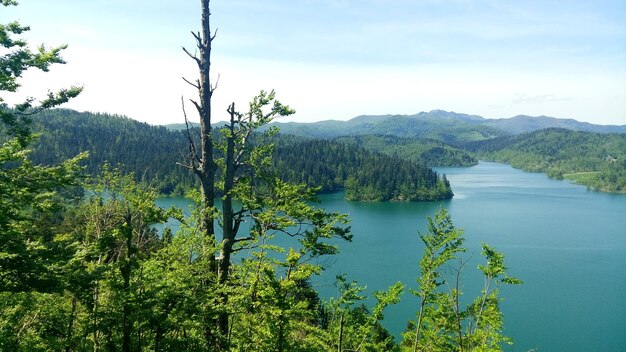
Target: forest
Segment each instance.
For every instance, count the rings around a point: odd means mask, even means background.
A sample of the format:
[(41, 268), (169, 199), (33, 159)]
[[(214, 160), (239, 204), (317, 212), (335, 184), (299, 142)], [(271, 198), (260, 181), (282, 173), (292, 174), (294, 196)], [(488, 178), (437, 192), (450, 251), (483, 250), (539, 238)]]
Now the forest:
[[(348, 121), (326, 121), (310, 124), (285, 123), (276, 125), (288, 133), (300, 136), (310, 133), (321, 138), (355, 144), (369, 150), (394, 156), (417, 163), (432, 166), (471, 166), (482, 160), (506, 163), (525, 171), (546, 173), (550, 178), (567, 179), (585, 185), (592, 190), (623, 193), (626, 177), (626, 134), (623, 126), (609, 126), (593, 125), (572, 120), (543, 117), (537, 118), (523, 116), (498, 120), (485, 120), (480, 117), (440, 111), (432, 111), (411, 116), (361, 116)], [(335, 136), (337, 130), (348, 134), (341, 137)], [(566, 126), (567, 128), (549, 126)]]
[[(150, 184), (164, 195), (184, 194), (197, 185), (193, 174), (186, 169), (176, 165), (187, 146), (184, 131), (173, 131), (160, 126), (153, 126), (124, 117), (104, 114), (81, 113), (65, 109), (55, 109), (42, 112), (33, 118), (33, 130), (42, 134), (33, 144), (31, 157), (34, 162), (46, 165), (50, 165), (84, 152), (89, 152), (89, 157), (81, 162), (91, 176), (97, 175), (106, 161), (126, 173), (133, 173), (138, 181)], [(348, 141), (308, 139), (277, 133), (270, 140), (273, 145), (273, 169), (280, 178), (286, 181), (306, 184), (323, 192), (330, 192), (345, 189), (349, 199), (369, 201), (407, 201), (448, 199), (453, 196), (449, 183), (441, 176), (422, 163), (365, 149)], [(190, 129), (190, 134), (199, 142), (199, 127)], [(260, 132), (254, 136), (259, 141), (264, 138)], [(448, 155), (443, 152), (439, 159)], [(434, 155), (432, 149), (425, 149)]]
[[(455, 147), (440, 140), (390, 135), (357, 135), (321, 139), (300, 137), (302, 133), (291, 127), (291, 135), (281, 132), (271, 137), (275, 146), (273, 162), (275, 172), (284, 180), (304, 183), (323, 192), (333, 192), (345, 188), (349, 199), (372, 201), (402, 200), (406, 201), (446, 199), (452, 197), (452, 191), (443, 178), (429, 168), (436, 166), (471, 166), (476, 164), (478, 159), (508, 163), (514, 167), (533, 172), (543, 172), (555, 179), (567, 178), (595, 190), (611, 192), (625, 192), (626, 168), (626, 134), (614, 133), (600, 133), (552, 128), (520, 134), (460, 143)], [(74, 111), (66, 109), (52, 109), (33, 116), (33, 130), (42, 134), (32, 145), (31, 157), (34, 162), (50, 165), (86, 151), (91, 155), (81, 163), (90, 175), (96, 176), (105, 161), (125, 172), (132, 172), (138, 181), (150, 184), (163, 194), (183, 194), (198, 185), (192, 173), (182, 167), (175, 167), (186, 147), (186, 140), (182, 130), (149, 125), (121, 116)], [(386, 169), (400, 170), (391, 174), (393, 180), (388, 180)], [(191, 131), (198, 139), (199, 129), (196, 125)]]
[(481, 158), (510, 164), (514, 167), (533, 172), (544, 172), (550, 177), (558, 179), (566, 178), (588, 186), (591, 189), (610, 192), (626, 192), (626, 134), (609, 133), (605, 134), (577, 131), (555, 128), (551, 128), (514, 136), (502, 137), (467, 144), (467, 148), (475, 153)]
[(333, 140), (355, 144), (368, 150), (380, 152), (389, 155), (394, 155), (400, 158), (431, 167), (469, 167), (477, 164), (478, 160), (467, 152), (440, 141), (432, 139), (418, 138), (406, 138), (390, 135), (357, 135), (359, 136), (338, 137)]
[[(255, 132), (275, 118), (292, 114), (292, 108), (277, 101), (275, 92), (260, 92), (251, 102), (248, 112), (236, 111), (233, 103), (228, 109), (230, 121), (213, 131), (210, 103), (213, 87), (209, 76), (212, 35), (208, 0), (203, 0), (200, 14), (201, 30), (195, 34), (197, 56), (186, 51), (202, 72), (197, 88), (202, 94), (193, 102), (201, 118), (200, 129), (181, 133), (185, 148), (177, 162), (197, 179), (187, 184), (196, 188), (187, 194), (195, 203), (187, 217), (181, 209), (161, 209), (154, 204), (159, 192), (147, 182), (139, 182), (131, 172), (103, 163), (121, 161), (131, 153), (148, 158), (147, 150), (166, 150), (170, 145), (158, 141), (165, 129), (142, 126), (119, 117), (117, 126), (99, 136), (99, 143), (120, 144), (121, 133), (128, 133), (123, 155), (82, 153), (82, 146), (95, 145), (95, 140), (78, 141), (81, 125), (72, 131), (38, 129), (37, 114), (63, 104), (81, 94), (82, 86), (48, 93), (41, 101), (29, 98), (14, 107), (0, 101), (0, 350), (7, 351), (472, 351), (498, 351), (511, 342), (504, 334), (498, 286), (522, 282), (507, 275), (503, 255), (486, 244), (482, 246), (483, 264), (478, 266), (484, 280), (484, 289), (462, 306), (458, 275), (457, 286), (446, 291), (442, 285), (451, 273), (447, 268), (463, 256), (463, 231), (455, 226), (445, 209), (433, 215), (419, 237), (423, 253), (416, 276), (417, 288), (409, 291), (417, 309), (399, 342), (383, 328), (384, 309), (400, 300), (406, 284), (396, 283), (387, 290), (373, 293), (373, 305), (365, 305), (364, 287), (343, 275), (337, 276), (335, 297), (323, 299), (311, 288), (310, 279), (324, 270), (314, 259), (334, 255), (352, 239), (348, 217), (312, 206), (316, 191), (305, 184), (293, 184), (279, 178), (274, 165), (280, 154), (274, 152), (275, 129), (266, 130), (260, 135)], [(0, 26), (0, 43), (5, 50), (0, 63), (0, 92), (15, 92), (25, 71), (35, 69), (47, 71), (53, 66), (66, 63), (61, 56), (65, 46), (32, 50), (21, 36), (30, 27), (14, 22)], [(372, 158), (383, 173), (401, 167), (395, 186), (411, 196), (423, 197), (422, 188), (449, 193), (449, 184), (429, 169), (400, 165), (400, 159), (367, 152), (356, 153), (344, 144), (328, 144), (312, 149), (322, 155), (336, 152), (356, 160)], [(343, 180), (339, 171), (333, 180), (367, 189), (380, 186), (371, 170), (343, 170), (357, 174)], [(59, 158), (41, 163), (31, 159), (44, 142)], [(155, 226), (175, 218), (182, 224), (178, 232), (156, 230)], [(153, 137), (149, 148), (132, 138), (140, 129)], [(298, 240), (288, 248), (278, 246), (273, 239), (284, 235)], [(147, 168), (139, 179), (159, 176), (160, 169)], [(64, 134), (73, 142), (61, 144), (52, 133)], [(106, 125), (104, 116), (95, 114), (92, 122)], [(2, 7), (17, 6), (17, 1), (1, 0)], [(151, 160), (176, 168), (169, 159)], [(246, 233), (241, 225), (245, 222), (250, 227)]]

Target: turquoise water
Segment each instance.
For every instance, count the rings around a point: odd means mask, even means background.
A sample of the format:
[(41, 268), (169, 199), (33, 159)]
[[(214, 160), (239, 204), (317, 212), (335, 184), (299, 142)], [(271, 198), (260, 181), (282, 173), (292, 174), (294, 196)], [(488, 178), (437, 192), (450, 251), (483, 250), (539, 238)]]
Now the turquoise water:
[[(482, 162), (472, 168), (439, 168), (451, 182), (455, 197), (451, 201), (418, 203), (365, 203), (344, 201), (342, 193), (322, 195), (320, 207), (348, 214), (352, 220), (353, 243), (341, 243), (341, 254), (322, 261), (328, 268), (325, 274), (314, 282), (322, 296), (334, 295), (335, 290), (332, 284), (337, 273), (347, 273), (349, 278), (369, 287), (367, 291), (382, 290), (399, 280), (416, 289), (415, 279), (418, 275), (418, 261), (422, 250), (417, 232), (426, 230), (426, 215), (432, 215), (441, 207), (448, 209), (456, 226), (464, 228), (469, 261), (464, 270), (465, 275), (462, 289), (468, 300), (479, 294), (482, 282), (475, 265), (480, 261), (480, 246), (484, 241), (505, 254), (505, 261), (510, 274), (524, 280), (524, 285), (501, 288), (506, 334), (514, 339), (515, 345), (509, 351), (626, 351), (626, 196), (586, 191), (585, 187), (562, 181), (551, 180), (542, 174), (525, 173), (503, 164)], [(384, 325), (398, 337), (418, 309), (417, 298), (405, 292), (401, 302), (386, 311)], [(173, 198), (167, 201), (180, 206), (186, 200)]]

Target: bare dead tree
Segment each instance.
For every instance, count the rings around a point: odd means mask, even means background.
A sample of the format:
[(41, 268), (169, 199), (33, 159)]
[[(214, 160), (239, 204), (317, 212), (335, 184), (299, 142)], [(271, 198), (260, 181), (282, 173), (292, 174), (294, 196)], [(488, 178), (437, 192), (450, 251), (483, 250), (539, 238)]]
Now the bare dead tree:
[(214, 159), (213, 148), (211, 99), (216, 86), (212, 86), (210, 77), (211, 55), (211, 45), (216, 33), (211, 33), (210, 24), (210, 11), (209, 6), (210, 0), (201, 0), (202, 10), (202, 32), (191, 32), (194, 38), (198, 54), (193, 54), (183, 46), (183, 51), (196, 63), (199, 71), (199, 78), (192, 82), (184, 77), (186, 82), (198, 90), (198, 99), (189, 99), (195, 107), (200, 117), (200, 148), (198, 149), (191, 135), (188, 120), (185, 112), (185, 119), (187, 126), (186, 135), (189, 142), (189, 153), (184, 166), (192, 170), (196, 175), (201, 183), (204, 206), (206, 212), (202, 220), (202, 229), (208, 238), (215, 238), (215, 216), (213, 211), (215, 196), (215, 181), (217, 166)]
[[(192, 133), (183, 102), (183, 110), (186, 126), (185, 135), (188, 141), (188, 152), (184, 162), (179, 164), (193, 171), (200, 181), (202, 193), (202, 210), (200, 222), (200, 228), (204, 237), (204, 244), (210, 248), (202, 253), (208, 253), (209, 268), (210, 272), (206, 275), (206, 285), (212, 285), (215, 281), (215, 275), (217, 267), (214, 251), (216, 246), (215, 231), (215, 222), (217, 215), (215, 208), (215, 201), (216, 193), (215, 186), (217, 167), (214, 154), (214, 143), (213, 139), (211, 99), (216, 86), (212, 86), (210, 73), (211, 63), (211, 52), (212, 42), (215, 38), (216, 33), (211, 33), (210, 20), (210, 0), (201, 0), (201, 31), (191, 33), (195, 40), (196, 53), (192, 53), (183, 46), (182, 50), (196, 63), (199, 73), (199, 78), (195, 80), (183, 79), (198, 91), (198, 99), (189, 99), (197, 111), (200, 118), (200, 144), (199, 149)], [(213, 314), (207, 314), (204, 318), (204, 337), (209, 348), (218, 351), (225, 349), (223, 341), (215, 329), (219, 319)]]
[[(275, 100), (275, 92), (260, 92), (250, 104), (250, 111), (244, 114), (236, 111), (234, 102), (226, 109), (231, 120), (219, 131), (223, 138), (216, 142), (212, 126), (211, 98), (219, 80), (213, 86), (210, 77), (211, 63), (210, 59), (212, 42), (215, 38), (216, 32), (211, 34), (209, 0), (201, 0), (202, 8), (202, 32), (192, 32), (196, 46), (196, 54), (183, 47), (183, 51), (196, 63), (199, 71), (199, 80), (182, 79), (198, 91), (198, 99), (190, 99), (200, 117), (200, 138), (194, 135), (195, 131), (190, 125), (185, 108), (185, 102), (182, 98), (182, 107), (186, 125), (184, 133), (188, 143), (188, 150), (181, 165), (193, 171), (201, 182), (203, 207), (201, 229), (206, 239), (205, 243), (212, 249), (207, 284), (225, 285), (228, 281), (232, 254), (236, 251), (234, 244), (251, 238), (237, 238), (240, 225), (252, 209), (243, 208), (235, 211), (233, 205), (233, 191), (238, 185), (240, 170), (250, 166), (248, 158), (252, 152), (251, 137), (255, 130), (278, 116), (286, 116), (292, 114), (293, 110)], [(222, 351), (228, 349), (227, 337), (229, 332), (229, 313), (223, 309), (219, 310), (206, 318), (205, 337), (211, 350)], [(215, 206), (217, 175), (224, 178), (219, 180), (224, 189), (219, 189), (222, 198), (221, 225), (222, 229), (222, 238), (218, 240), (215, 234), (215, 222), (221, 218)], [(230, 298), (224, 290), (218, 290), (219, 303), (224, 307)], [(219, 249), (219, 258), (214, 256)], [(196, 145), (199, 138), (200, 146)]]

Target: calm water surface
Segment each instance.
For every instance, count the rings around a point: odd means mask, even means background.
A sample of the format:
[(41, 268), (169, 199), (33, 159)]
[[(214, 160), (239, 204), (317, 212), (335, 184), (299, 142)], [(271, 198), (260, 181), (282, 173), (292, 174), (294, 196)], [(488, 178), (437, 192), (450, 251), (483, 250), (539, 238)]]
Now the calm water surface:
[[(417, 288), (418, 262), (422, 250), (417, 231), (426, 231), (426, 216), (432, 215), (442, 207), (448, 209), (456, 226), (464, 228), (469, 261), (464, 270), (465, 275), (462, 289), (468, 300), (480, 294), (482, 282), (476, 266), (480, 261), (480, 246), (484, 241), (505, 254), (505, 261), (510, 274), (524, 280), (524, 285), (501, 288), (506, 334), (515, 340), (509, 351), (626, 351), (626, 196), (586, 191), (585, 187), (562, 181), (549, 180), (544, 174), (525, 173), (503, 164), (483, 162), (472, 168), (438, 168), (450, 180), (455, 196), (453, 200), (441, 202), (411, 203), (366, 203), (345, 201), (341, 193), (320, 196), (321, 206), (327, 209), (349, 214), (354, 236), (353, 243), (341, 243), (341, 254), (325, 260), (328, 271), (315, 282), (318, 292), (327, 297), (337, 293), (332, 284), (337, 273), (346, 273), (349, 278), (367, 286), (369, 292), (385, 289), (399, 280), (412, 288)], [(418, 308), (418, 299), (406, 292), (400, 303), (386, 310), (384, 325), (399, 337)], [(171, 199), (172, 203), (180, 205), (179, 200)]]

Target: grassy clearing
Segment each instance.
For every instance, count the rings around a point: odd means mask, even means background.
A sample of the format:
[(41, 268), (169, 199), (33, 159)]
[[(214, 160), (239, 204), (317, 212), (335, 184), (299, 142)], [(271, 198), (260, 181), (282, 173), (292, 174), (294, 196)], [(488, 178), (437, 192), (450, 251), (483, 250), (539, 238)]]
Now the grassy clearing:
[(584, 184), (588, 185), (592, 183), (598, 179), (599, 174), (600, 173), (596, 171), (592, 171), (590, 172), (582, 172), (563, 174), (564, 178), (575, 182), (580, 184)]

